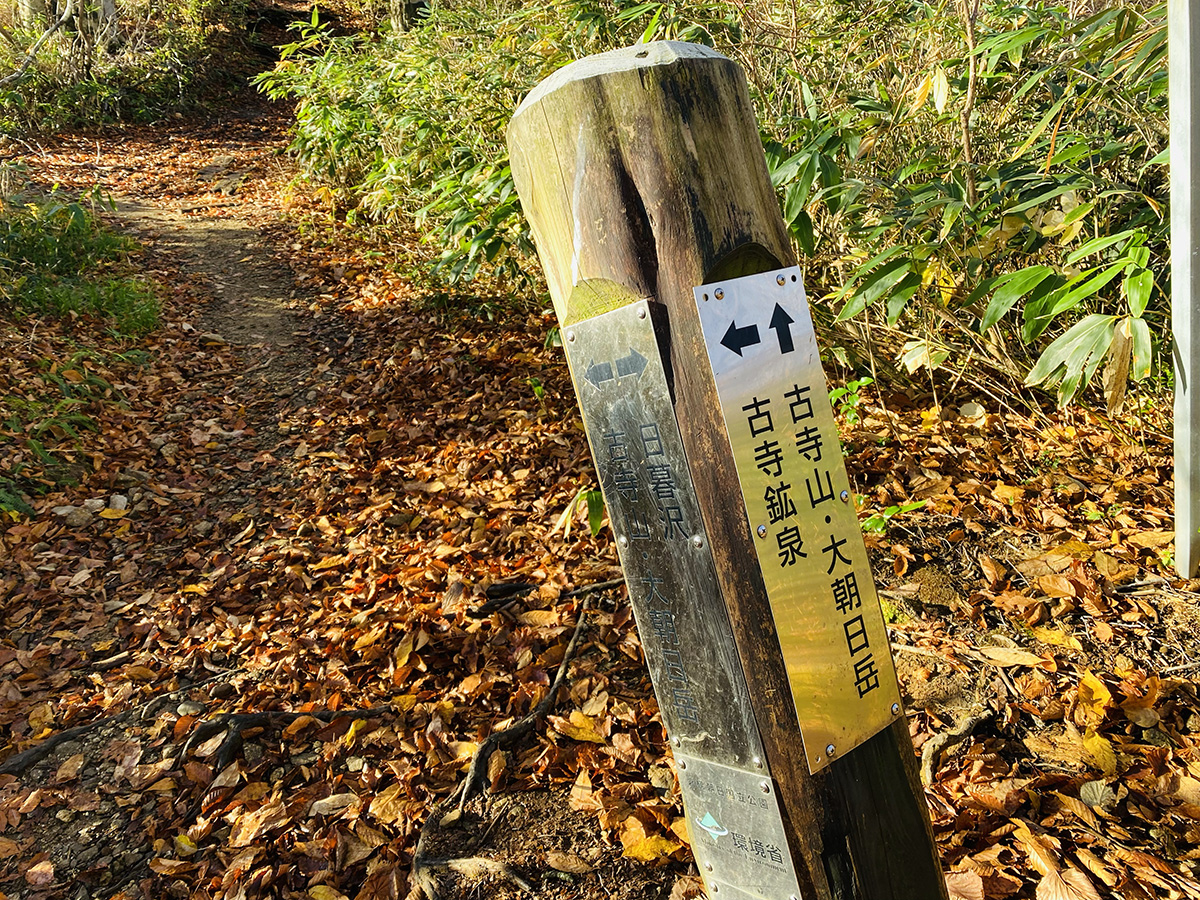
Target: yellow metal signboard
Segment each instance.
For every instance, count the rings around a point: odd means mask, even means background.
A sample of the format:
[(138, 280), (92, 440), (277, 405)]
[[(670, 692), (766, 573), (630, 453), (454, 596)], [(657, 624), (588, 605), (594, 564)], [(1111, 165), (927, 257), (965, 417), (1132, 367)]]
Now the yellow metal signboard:
[(789, 678), (810, 771), (816, 772), (886, 727), (901, 713), (900, 697), (885, 626), (854, 505), (799, 270), (792, 268), (696, 287), (696, 301), (762, 573)]

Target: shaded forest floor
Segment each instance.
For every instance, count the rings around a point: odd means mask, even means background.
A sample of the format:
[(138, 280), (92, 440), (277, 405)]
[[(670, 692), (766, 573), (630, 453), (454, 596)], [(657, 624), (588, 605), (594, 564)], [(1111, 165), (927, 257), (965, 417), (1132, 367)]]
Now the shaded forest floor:
[[(621, 577), (608, 533), (554, 526), (593, 473), (561, 351), (542, 346), (551, 315), (507, 310), (497, 297), (438, 297), (388, 270), (396, 248), (365, 244), (346, 228), (314, 227), (319, 204), (292, 193), (284, 157), (286, 110), (258, 102), (214, 120), (59, 137), (25, 157), (35, 181), (81, 192), (95, 184), (121, 198), (115, 222), (142, 242), (138, 263), (161, 285), (164, 325), (141, 341), (112, 338), (101, 323), (6, 320), (0, 330), (1, 395), (48, 408), (68, 395), (98, 430), (44, 435), (77, 484), (32, 466), (20, 434), (0, 422), (0, 465), (48, 488), (0, 530), (0, 889), (6, 897), (391, 898), (407, 896), (416, 836), (434, 804), (453, 789), (482, 738), (528, 713), (546, 693), (581, 616), (583, 634), (557, 705), (528, 738), (492, 757), (489, 801), (434, 837), (440, 853), (503, 861), (540, 894), (565, 898), (686, 898), (697, 891), (666, 743), (622, 588), (586, 589)], [(1194, 585), (1170, 577), (1172, 462), (1167, 402), (1115, 424), (1084, 410), (1047, 417), (968, 393), (947, 398), (897, 390), (841, 408), (849, 471), (870, 510), (925, 499), (869, 537), (944, 863), (956, 898), (1200, 897), (1200, 701), (1195, 688), (1200, 632)], [(446, 897), (518, 895), (520, 888), (494, 864), (474, 860), (438, 874)]]

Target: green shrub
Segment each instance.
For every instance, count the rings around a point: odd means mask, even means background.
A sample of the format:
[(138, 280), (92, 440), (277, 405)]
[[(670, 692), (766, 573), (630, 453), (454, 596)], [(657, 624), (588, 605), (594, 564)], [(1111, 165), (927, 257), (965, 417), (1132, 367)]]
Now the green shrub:
[(19, 195), (0, 201), (0, 301), (19, 315), (51, 315), (92, 314), (109, 320), (114, 331), (134, 336), (154, 329), (158, 325), (159, 305), (154, 290), (144, 279), (128, 274), (123, 263), (134, 242), (103, 228), (85, 203), (52, 197), (41, 201), (24, 200)]
[(335, 37), (314, 18), (258, 83), (270, 96), (298, 99), (292, 149), (306, 174), (355, 222), (385, 227), (415, 221), (440, 249), (434, 270), (449, 281), (489, 274), (520, 290), (536, 287), (536, 263), (508, 169), (502, 133), (521, 97), (547, 74), (575, 58), (642, 40), (673, 38), (707, 43), (741, 63), (748, 75), (783, 216), (802, 255), (818, 321), (838, 356), (850, 361), (866, 318), (901, 370), (978, 367), (1056, 390), (1060, 403), (1070, 402), (1103, 366), (1110, 408), (1118, 407), (1128, 377), (1145, 378), (1166, 327), (1164, 290), (1167, 284), (1165, 4), (1122, 3), (1078, 19), (1057, 3), (988, 2), (968, 29), (959, 4), (917, 0), (866, 6), (833, 0), (798, 6), (758, 0), (630, 3), (625, 0), (542, 0), (526, 4), (480, 0), (467, 4), (435, 4), (432, 18), (420, 30), (381, 36)]
[[(99, 404), (124, 402), (108, 368), (144, 364), (147, 354), (137, 349), (118, 352), (78, 348), (80, 340), (96, 333), (70, 324), (80, 316), (99, 318), (118, 339), (150, 331), (158, 325), (159, 303), (152, 285), (133, 274), (128, 257), (134, 243), (102, 227), (89, 201), (68, 201), (54, 195), (36, 200), (12, 194), (0, 202), (0, 317), (8, 328), (22, 328), (22, 319), (53, 317), (63, 320), (38, 342), (8, 342), (16, 351), (7, 362), (13, 372), (22, 371), (26, 377), (12, 378), (0, 393), (0, 513), (14, 518), (34, 514), (28, 499), (75, 480), (82, 468), (75, 455), (85, 433), (99, 430), (94, 415)], [(0, 170), (0, 184), (7, 186), (19, 173), (9, 168)]]
[[(228, 78), (232, 54), (227, 49), (239, 39), (246, 26), (246, 0), (129, 0), (118, 4), (118, 18), (100, 34), (89, 34), (87, 30), (61, 30), (44, 44), (23, 77), (0, 87), (0, 134), (15, 135), (124, 120), (151, 121), (195, 104), (221, 80)], [(4, 32), (11, 40), (0, 43), (0, 76), (15, 72), (24, 62), (26, 48), (33, 47), (45, 24), (26, 22)], [(214, 46), (224, 45), (220, 66), (211, 65)]]
[[(846, 277), (827, 276), (840, 321), (877, 307), (885, 324), (924, 332), (902, 349), (908, 357), (930, 366), (935, 345), (941, 361), (970, 352), (1034, 383), (1055, 387), (1061, 404), (1070, 402), (1105, 362), (1113, 374), (1109, 406), (1120, 404), (1127, 372), (1139, 381), (1151, 371), (1151, 320), (1165, 332), (1163, 287), (1167, 280), (1165, 12), (1160, 4), (1142, 15), (1129, 7), (1112, 8), (1082, 21), (1070, 20), (1058, 6), (993, 4), (979, 23), (979, 41), (973, 53), (981, 85), (970, 115), (973, 138), (988, 154), (969, 164), (960, 151), (967, 76), (952, 77), (967, 66), (968, 56), (944, 59), (903, 93), (890, 93), (884, 84), (851, 102), (864, 113), (857, 141), (844, 142), (832, 166), (807, 162), (822, 151), (811, 138), (775, 169), (790, 167), (780, 185), (806, 195), (792, 232), (818, 256), (833, 243), (841, 255), (826, 264), (848, 269)], [(821, 129), (813, 122), (799, 133), (825, 137), (840, 121)], [(913, 159), (913, 133), (920, 133), (922, 152)], [(804, 215), (815, 215), (827, 225), (814, 229)]]
[(386, 225), (416, 221), (441, 248), (433, 272), (452, 282), (488, 273), (524, 290), (532, 285), (533, 246), (515, 194), (504, 139), (505, 128), (520, 99), (534, 84), (574, 58), (654, 36), (711, 42), (734, 27), (734, 17), (719, 4), (711, 9), (701, 4), (671, 14), (674, 4), (571, 1), (560, 5), (499, 2), (434, 6), (431, 17), (420, 29), (377, 36), (336, 37), (316, 16), (298, 28), (299, 40), (282, 48), (281, 63), (256, 81), (270, 97), (298, 99), (292, 149), (307, 178), (327, 186), (355, 220)]
[(34, 513), (27, 499), (76, 481), (83, 468), (73, 457), (85, 432), (96, 432), (100, 429), (91, 414), (99, 404), (124, 402), (120, 392), (95, 369), (115, 363), (139, 363), (138, 354), (110, 354), (82, 349), (65, 360), (36, 359), (36, 378), (12, 386), (13, 394), (0, 394), (0, 512), (13, 518)]

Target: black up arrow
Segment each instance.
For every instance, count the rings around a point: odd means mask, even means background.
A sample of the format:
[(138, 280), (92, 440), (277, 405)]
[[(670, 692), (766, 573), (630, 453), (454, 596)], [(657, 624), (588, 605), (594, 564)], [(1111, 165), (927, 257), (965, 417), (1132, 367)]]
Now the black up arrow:
[(730, 325), (720, 343), (741, 357), (743, 348), (760, 343), (760, 338), (757, 326), (752, 324), (738, 329), (734, 321)]
[(647, 359), (634, 349), (630, 348), (629, 354), (625, 357), (616, 359), (616, 370), (619, 377), (631, 375), (640, 376), (644, 370), (647, 364)]
[(592, 383), (595, 387), (599, 388), (601, 384), (614, 378), (613, 370), (611, 364), (607, 363), (596, 363), (592, 361), (586, 371), (585, 376), (586, 380)]
[(769, 324), (769, 328), (776, 331), (781, 353), (789, 353), (794, 351), (794, 341), (789, 327), (795, 320), (777, 303), (775, 307)]

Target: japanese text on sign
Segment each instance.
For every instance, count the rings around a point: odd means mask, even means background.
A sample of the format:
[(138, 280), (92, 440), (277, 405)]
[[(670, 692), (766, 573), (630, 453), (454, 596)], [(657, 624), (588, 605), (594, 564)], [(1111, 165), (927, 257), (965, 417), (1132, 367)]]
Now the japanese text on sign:
[(775, 792), (762, 789), (773, 784), (748, 693), (697, 499), (647, 301), (640, 301), (566, 327), (564, 342), (625, 577), (630, 602), (664, 724), (680, 761), (680, 787), (687, 821), (708, 832), (706, 839), (725, 855), (720, 865), (700, 869), (711, 896), (722, 886), (731, 897), (754, 900), (801, 896)]
[[(762, 475), (762, 497), (766, 508), (767, 540), (773, 540), (781, 568), (792, 567), (808, 556), (799, 524), (800, 519), (791, 481), (803, 481), (805, 490), (798, 501), (819, 517), (822, 504), (835, 499), (829, 460), (822, 466), (823, 435), (813, 423), (812, 386), (794, 384), (783, 395), (778, 432), (770, 409), (774, 398), (755, 396), (742, 407), (748, 436), (754, 447), (755, 466)], [(855, 688), (860, 699), (879, 687), (878, 671), (861, 607), (861, 597), (848, 548), (851, 538), (840, 538), (831, 530), (826, 544), (821, 547), (821, 559), (828, 582), (832, 606), (841, 617), (847, 650), (853, 666)], [(832, 513), (823, 515), (825, 525), (833, 524)], [(785, 480), (792, 469), (800, 474)]]

